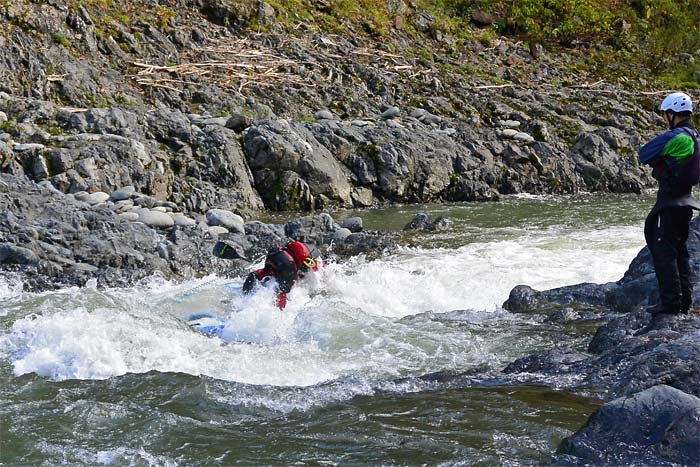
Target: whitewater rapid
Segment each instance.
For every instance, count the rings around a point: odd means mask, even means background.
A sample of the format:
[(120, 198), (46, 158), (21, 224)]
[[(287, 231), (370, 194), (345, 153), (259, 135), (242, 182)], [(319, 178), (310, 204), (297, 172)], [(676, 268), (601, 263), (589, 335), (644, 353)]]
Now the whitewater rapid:
[[(445, 370), (457, 371), (480, 365), (496, 366), (520, 355), (523, 347), (535, 348), (549, 344), (542, 336), (528, 337), (517, 329), (528, 325), (528, 318), (509, 314), (500, 308), (514, 285), (527, 284), (539, 290), (583, 282), (602, 283), (619, 279), (642, 245), (638, 224), (586, 229), (549, 228), (522, 229), (493, 241), (474, 242), (454, 248), (405, 248), (371, 261), (360, 255), (344, 263), (330, 263), (320, 272), (292, 289), (287, 310), (276, 310), (272, 290), (262, 289), (253, 296), (241, 295), (242, 278), (209, 277), (177, 283), (154, 278), (133, 288), (99, 290), (93, 286), (34, 294), (21, 292), (21, 282), (4, 277), (0, 281), (2, 332), (0, 336), (0, 357), (10, 365), (15, 376), (33, 373), (54, 380), (100, 380), (129, 373), (174, 372), (254, 385), (278, 387), (304, 387), (346, 379), (354, 380), (352, 395), (372, 390), (369, 383)], [(188, 313), (213, 312), (227, 320), (222, 338), (210, 338), (191, 330), (184, 320)]]

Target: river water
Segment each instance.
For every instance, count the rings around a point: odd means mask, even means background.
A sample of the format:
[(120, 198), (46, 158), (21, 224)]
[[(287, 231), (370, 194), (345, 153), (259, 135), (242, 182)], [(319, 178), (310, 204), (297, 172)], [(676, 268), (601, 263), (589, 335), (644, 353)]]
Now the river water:
[[(332, 263), (294, 288), (284, 313), (273, 307), (273, 292), (264, 288), (252, 296), (241, 296), (241, 278), (210, 277), (178, 283), (153, 278), (131, 289), (99, 289), (90, 286), (38, 294), (22, 293), (18, 278), (0, 275), (0, 466), (75, 466), (438, 465), (491, 466), (550, 465), (560, 460), (555, 451), (560, 440), (579, 428), (601, 402), (589, 396), (543, 387), (525, 386), (497, 378), (498, 371), (517, 358), (565, 343), (584, 349), (594, 327), (574, 327), (543, 322), (545, 317), (510, 314), (500, 307), (515, 284), (528, 284), (540, 290), (587, 281), (600, 283), (619, 279), (643, 244), (642, 223), (651, 202), (650, 197), (581, 195), (570, 197), (517, 197), (494, 203), (401, 207), (334, 214), (334, 218), (361, 215), (366, 228), (400, 230), (420, 209), (451, 220), (448, 230), (407, 236), (400, 251), (375, 258), (357, 257), (343, 263)], [(221, 339), (207, 337), (188, 328), (183, 317), (194, 312), (213, 312), (227, 320)]]

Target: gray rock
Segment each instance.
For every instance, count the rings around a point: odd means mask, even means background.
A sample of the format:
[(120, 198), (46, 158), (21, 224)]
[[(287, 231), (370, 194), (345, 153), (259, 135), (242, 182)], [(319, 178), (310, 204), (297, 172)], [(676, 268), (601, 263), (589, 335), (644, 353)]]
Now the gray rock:
[(386, 120), (396, 118), (400, 113), (400, 109), (397, 107), (390, 107), (381, 114), (381, 118)]
[(74, 263), (71, 267), (71, 269), (78, 272), (93, 273), (99, 271), (99, 268), (93, 265), (86, 263)]
[(422, 212), (416, 214), (412, 220), (402, 229), (405, 231), (426, 231), (433, 230), (433, 226), (431, 220), (430, 215), (426, 213)]
[(666, 385), (657, 385), (633, 396), (616, 399), (604, 405), (590, 417), (585, 426), (571, 437), (565, 439), (560, 446), (560, 452), (577, 457), (588, 463), (611, 465), (666, 465), (672, 463), (679, 465), (697, 465), (700, 461), (700, 399)]
[(26, 265), (34, 262), (38, 259), (33, 251), (23, 247), (8, 243), (0, 243), (0, 264), (15, 264)]
[(118, 214), (118, 217), (125, 220), (130, 221), (137, 221), (139, 218), (139, 213), (132, 211), (130, 212), (123, 212)]
[(409, 115), (414, 118), (419, 119), (427, 114), (429, 112), (426, 110), (421, 108), (417, 108), (412, 110)]
[(74, 196), (76, 200), (84, 202), (88, 202), (90, 198), (90, 193), (89, 193), (85, 191), (80, 191), (72, 194)]
[(352, 126), (361, 127), (365, 127), (373, 124), (374, 123), (365, 120), (361, 120), (357, 119), (356, 120), (352, 120), (351, 123)]
[(319, 120), (330, 120), (334, 119), (333, 113), (327, 110), (322, 110), (315, 113), (315, 118)]
[(337, 230), (336, 230), (333, 235), (333, 241), (336, 242), (341, 242), (343, 241), (353, 233), (348, 229), (346, 228), (341, 228)]
[(219, 209), (211, 209), (206, 214), (207, 223), (211, 226), (223, 226), (229, 231), (240, 233), (245, 233), (244, 225), (244, 221), (242, 217), (230, 211)]
[(229, 230), (226, 228), (222, 226), (210, 226), (205, 230), (209, 233), (214, 236), (218, 236), (224, 234), (228, 234)]
[(227, 121), (225, 126), (230, 129), (237, 133), (241, 133), (249, 126), (249, 122), (247, 118), (240, 114), (234, 114)]
[(117, 201), (126, 200), (130, 198), (134, 195), (136, 191), (134, 185), (128, 185), (117, 190), (113, 192), (110, 197), (112, 200)]
[(352, 217), (342, 221), (340, 224), (341, 227), (349, 229), (353, 233), (359, 232), (363, 230), (363, 222), (362, 218), (358, 217)]
[(43, 150), (47, 147), (45, 145), (37, 143), (21, 143), (13, 145), (13, 150), (16, 152), (21, 152), (38, 151)]
[(418, 119), (425, 124), (438, 124), (442, 122), (442, 118), (439, 116), (429, 113), (427, 113)]
[(89, 195), (85, 201), (91, 205), (95, 205), (106, 202), (109, 198), (111, 196), (106, 193), (102, 192), (94, 192)]
[(179, 215), (181, 216), (173, 216), (174, 221), (176, 226), (177, 225), (183, 227), (187, 227), (196, 225), (198, 223), (193, 219), (183, 215)]
[(159, 228), (167, 228), (172, 227), (175, 223), (172, 217), (165, 213), (156, 211), (152, 211), (147, 209), (141, 209), (138, 213), (138, 221), (143, 223), (149, 226)]

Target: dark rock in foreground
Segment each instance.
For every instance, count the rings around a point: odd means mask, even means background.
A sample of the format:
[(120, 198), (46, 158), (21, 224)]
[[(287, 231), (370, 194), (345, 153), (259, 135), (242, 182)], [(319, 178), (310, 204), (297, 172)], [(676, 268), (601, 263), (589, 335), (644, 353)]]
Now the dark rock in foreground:
[[(608, 284), (580, 284), (540, 292), (524, 285), (515, 287), (503, 307), (517, 313), (547, 314), (549, 322), (571, 322), (586, 314), (591, 318), (607, 322), (598, 328), (585, 353), (569, 344), (519, 359), (507, 366), (503, 372), (520, 381), (602, 393), (604, 397), (623, 397), (605, 405), (589, 419), (585, 427), (562, 443), (562, 451), (572, 457), (569, 461), (600, 465), (700, 465), (700, 321), (700, 315), (693, 309), (689, 315), (668, 316), (663, 320), (653, 323), (645, 308), (658, 302), (658, 288), (648, 248), (644, 248), (633, 261), (622, 279)], [(691, 281), (696, 284), (693, 295), (695, 305), (699, 299), (698, 272), (700, 268), (700, 217), (692, 221), (688, 244), (692, 271)]]
[(619, 398), (604, 405), (590, 417), (585, 426), (574, 435), (564, 440), (560, 447), (561, 452), (598, 465), (669, 465), (670, 463), (691, 466), (700, 465), (700, 399), (665, 385), (658, 385), (629, 397)]

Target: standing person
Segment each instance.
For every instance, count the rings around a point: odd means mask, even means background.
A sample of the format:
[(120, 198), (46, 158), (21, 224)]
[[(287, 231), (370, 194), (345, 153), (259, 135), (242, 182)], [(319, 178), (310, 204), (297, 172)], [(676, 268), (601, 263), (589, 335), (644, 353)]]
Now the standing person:
[(287, 301), (287, 295), (296, 281), (310, 271), (318, 271), (318, 265), (311, 256), (306, 246), (302, 242), (294, 241), (283, 247), (275, 247), (267, 254), (264, 267), (250, 273), (244, 282), (243, 289), (244, 294), (250, 293), (258, 282), (263, 282), (269, 278), (275, 278), (277, 282), (277, 295), (276, 304), (280, 310), (285, 308)]
[(660, 304), (647, 309), (653, 316), (652, 324), (660, 321), (662, 316), (671, 316), (688, 313), (692, 303), (692, 284), (690, 280), (689, 256), (686, 243), (693, 209), (700, 210), (700, 204), (691, 198), (692, 187), (700, 180), (700, 138), (690, 119), (693, 109), (692, 99), (686, 93), (674, 92), (663, 100), (660, 107), (669, 130), (657, 136), (640, 148), (639, 153), (640, 161), (653, 167), (652, 176), (657, 179), (659, 185), (656, 202), (645, 222), (644, 231), (646, 243), (651, 253), (660, 293)]

